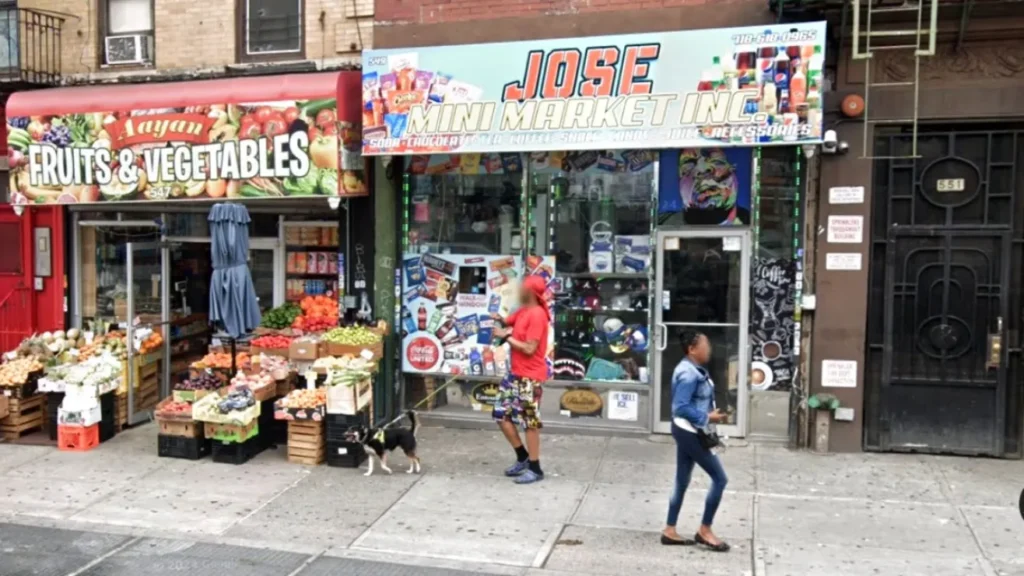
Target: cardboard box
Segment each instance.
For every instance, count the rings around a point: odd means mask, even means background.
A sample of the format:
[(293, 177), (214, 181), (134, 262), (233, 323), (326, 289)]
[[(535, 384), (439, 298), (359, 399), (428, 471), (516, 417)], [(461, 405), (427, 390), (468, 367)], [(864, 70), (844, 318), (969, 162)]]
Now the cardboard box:
[(358, 356), (362, 356), (364, 349), (372, 354), (372, 358), (366, 358), (369, 360), (380, 359), (383, 355), (383, 342), (378, 343), (366, 346), (361, 346), (331, 343), (326, 343), (326, 351), (324, 355), (329, 356), (339, 357), (347, 355)]
[(327, 400), (326, 413), (331, 414), (354, 415), (370, 404), (372, 397), (372, 380), (368, 379), (351, 386), (341, 385), (327, 387)]
[(291, 343), (288, 356), (292, 360), (316, 360), (320, 355), (320, 343), (315, 341), (303, 340), (296, 340)]
[(5, 397), (0, 395), (0, 419), (6, 418), (9, 414), (9, 400)]

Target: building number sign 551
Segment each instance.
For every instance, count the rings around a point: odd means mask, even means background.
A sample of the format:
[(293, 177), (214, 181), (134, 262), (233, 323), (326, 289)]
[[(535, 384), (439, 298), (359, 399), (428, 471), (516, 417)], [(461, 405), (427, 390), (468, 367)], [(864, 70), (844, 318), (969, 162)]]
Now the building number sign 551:
[(965, 190), (965, 179), (961, 178), (948, 178), (946, 179), (938, 179), (936, 182), (936, 190), (939, 192), (961, 192)]

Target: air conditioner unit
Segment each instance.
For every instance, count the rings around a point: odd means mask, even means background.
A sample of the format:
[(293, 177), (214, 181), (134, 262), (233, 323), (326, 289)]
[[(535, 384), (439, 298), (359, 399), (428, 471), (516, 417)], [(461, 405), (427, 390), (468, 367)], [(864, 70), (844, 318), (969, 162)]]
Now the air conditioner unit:
[(149, 63), (153, 61), (154, 41), (153, 36), (142, 34), (131, 35), (109, 36), (105, 38), (105, 47), (106, 63), (110, 65), (123, 64), (136, 64)]

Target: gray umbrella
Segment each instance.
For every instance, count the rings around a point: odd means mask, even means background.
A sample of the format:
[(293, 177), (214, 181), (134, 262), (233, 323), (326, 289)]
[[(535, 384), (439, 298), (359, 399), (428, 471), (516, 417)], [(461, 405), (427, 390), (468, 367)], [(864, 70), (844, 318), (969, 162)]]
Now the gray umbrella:
[(213, 269), (210, 297), (210, 323), (222, 325), (226, 333), (233, 338), (249, 333), (259, 325), (261, 317), (256, 295), (247, 261), (249, 250), (248, 225), (251, 219), (247, 210), (243, 205), (225, 203), (213, 206), (208, 217), (211, 240), (211, 253)]

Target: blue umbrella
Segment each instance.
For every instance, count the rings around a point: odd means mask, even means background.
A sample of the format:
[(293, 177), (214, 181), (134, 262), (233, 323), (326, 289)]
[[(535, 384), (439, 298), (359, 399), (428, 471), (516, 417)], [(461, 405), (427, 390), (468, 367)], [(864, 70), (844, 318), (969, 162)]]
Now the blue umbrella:
[(243, 205), (225, 203), (213, 206), (208, 217), (211, 240), (211, 253), (213, 269), (210, 297), (210, 322), (221, 326), (232, 339), (249, 333), (259, 325), (261, 317), (256, 295), (247, 261), (249, 250), (248, 225), (251, 219), (247, 210)]

